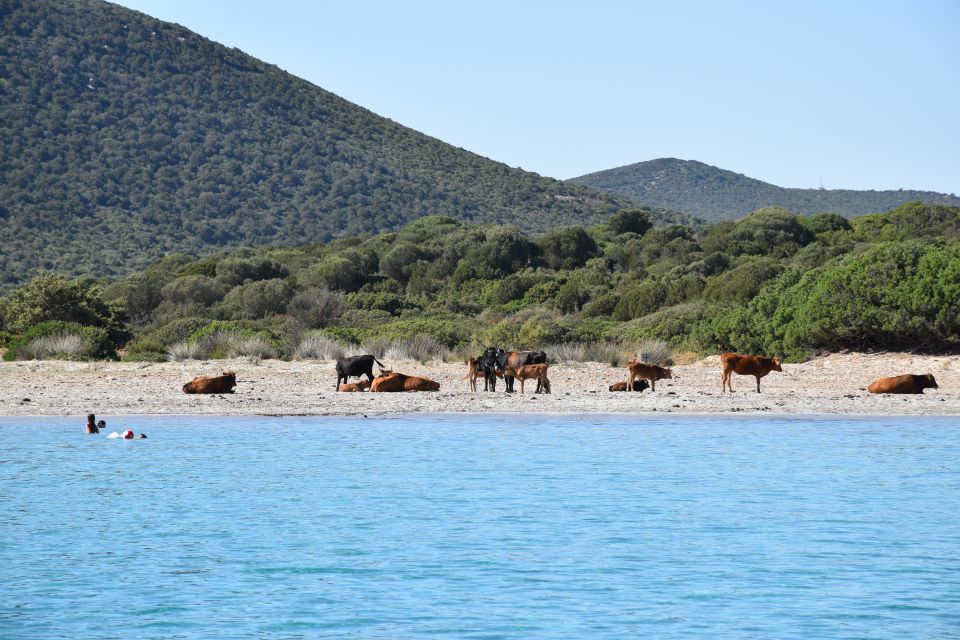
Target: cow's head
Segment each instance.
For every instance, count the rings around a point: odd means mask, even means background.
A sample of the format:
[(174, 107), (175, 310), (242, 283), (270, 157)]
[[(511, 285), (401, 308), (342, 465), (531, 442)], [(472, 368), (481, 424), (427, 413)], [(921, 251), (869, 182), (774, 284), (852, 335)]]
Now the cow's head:
[(772, 361), (772, 370), (780, 372), (782, 372), (781, 363), (782, 365), (782, 360), (779, 358), (773, 358)]
[(938, 385), (934, 377), (931, 373), (927, 373), (925, 377), (926, 377), (926, 387), (929, 388), (937, 389)]

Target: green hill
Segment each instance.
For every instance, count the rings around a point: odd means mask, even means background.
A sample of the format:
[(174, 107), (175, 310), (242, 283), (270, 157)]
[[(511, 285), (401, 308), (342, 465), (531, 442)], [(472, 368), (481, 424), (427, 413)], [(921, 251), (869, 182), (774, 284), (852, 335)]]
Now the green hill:
[(131, 272), (170, 252), (199, 254), (222, 247), (274, 244), (290, 245), (395, 229), (425, 215), (446, 214), (465, 221), (512, 224), (535, 235), (565, 224), (592, 224), (604, 220), (626, 201), (498, 163), (401, 126), (272, 66), (174, 25), (97, 0), (4, 0), (0, 5), (0, 277), (0, 285), (18, 282), (42, 268), (74, 274), (110, 275)]
[(733, 220), (763, 207), (778, 206), (802, 214), (832, 211), (847, 217), (889, 210), (909, 201), (921, 201), (932, 204), (960, 205), (960, 199), (951, 194), (912, 190), (872, 191), (783, 188), (700, 162), (664, 158), (634, 164), (573, 178), (570, 182), (653, 206), (664, 207), (710, 221)]

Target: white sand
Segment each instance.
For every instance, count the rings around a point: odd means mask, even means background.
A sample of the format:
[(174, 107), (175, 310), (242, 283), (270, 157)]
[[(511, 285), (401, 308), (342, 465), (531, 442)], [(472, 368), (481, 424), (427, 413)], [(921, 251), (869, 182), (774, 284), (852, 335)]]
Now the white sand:
[[(399, 362), (386, 363), (397, 371), (429, 377), (441, 383), (441, 391), (433, 393), (334, 393), (336, 377), (332, 361), (297, 362), (267, 361), (255, 364), (242, 360), (151, 364), (147, 363), (80, 363), (55, 361), (0, 363), (0, 415), (81, 415), (93, 412), (100, 416), (168, 414), (191, 415), (368, 415), (425, 412), (627, 413), (665, 412), (718, 414), (733, 412), (775, 414), (960, 415), (960, 356), (924, 356), (890, 353), (830, 355), (801, 364), (785, 365), (783, 373), (773, 372), (762, 380), (762, 394), (755, 393), (754, 377), (733, 376), (735, 394), (721, 394), (718, 356), (673, 368), (674, 379), (659, 382), (656, 392), (608, 393), (608, 384), (626, 379), (625, 370), (600, 363), (560, 364), (550, 366), (553, 395), (534, 395), (531, 382), (525, 395), (504, 393), (501, 380), (496, 393), (489, 393), (469, 391), (464, 364)], [(876, 395), (866, 392), (867, 384), (880, 376), (934, 373), (940, 389), (929, 389), (922, 395)], [(238, 383), (233, 395), (196, 396), (183, 394), (180, 387), (196, 375), (216, 374), (223, 370), (236, 370)]]

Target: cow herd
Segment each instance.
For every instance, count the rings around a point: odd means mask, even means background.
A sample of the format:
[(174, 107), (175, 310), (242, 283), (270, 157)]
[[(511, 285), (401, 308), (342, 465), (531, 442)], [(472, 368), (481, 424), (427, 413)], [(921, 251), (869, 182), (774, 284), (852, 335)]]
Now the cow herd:
[[(496, 347), (487, 347), (480, 356), (467, 360), (467, 374), (463, 379), (468, 380), (471, 391), (477, 391), (479, 378), (484, 379), (484, 391), (495, 392), (498, 379), (503, 379), (506, 392), (513, 393), (516, 379), (520, 381), (520, 394), (525, 393), (525, 381), (536, 381), (536, 393), (552, 393), (546, 352), (540, 351), (509, 351)], [(362, 355), (336, 359), (337, 392), (384, 392), (439, 391), (440, 383), (424, 377), (408, 375), (390, 370), (372, 355)], [(782, 371), (780, 358), (728, 353), (720, 356), (722, 392), (733, 392), (731, 381), (732, 374), (755, 376), (756, 390), (760, 394), (760, 380), (772, 371)], [(672, 378), (672, 370), (634, 358), (627, 363), (627, 380), (609, 385), (609, 391), (642, 391), (648, 388), (656, 392), (656, 381)], [(939, 388), (933, 374), (918, 375), (908, 374), (878, 379), (868, 386), (870, 393), (897, 394), (922, 394), (925, 388)], [(188, 394), (211, 394), (232, 393), (236, 383), (235, 372), (225, 372), (219, 376), (200, 376), (185, 384), (182, 390)], [(380, 373), (374, 377), (373, 370), (374, 363), (378, 365)], [(349, 383), (349, 377), (361, 378), (357, 383)]]

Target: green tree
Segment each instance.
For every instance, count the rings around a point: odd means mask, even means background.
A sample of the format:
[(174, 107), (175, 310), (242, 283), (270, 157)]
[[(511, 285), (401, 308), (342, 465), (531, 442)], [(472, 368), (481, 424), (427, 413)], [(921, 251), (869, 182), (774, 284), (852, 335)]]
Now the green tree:
[(650, 217), (651, 210), (644, 208), (635, 208), (631, 209), (624, 209), (611, 216), (607, 224), (610, 231), (614, 235), (620, 235), (624, 233), (633, 233), (642, 236), (653, 226)]
[(586, 261), (598, 255), (598, 248), (596, 242), (581, 226), (568, 226), (556, 230), (540, 238), (536, 243), (540, 249), (542, 258), (548, 267), (555, 269), (573, 269), (584, 265)]

